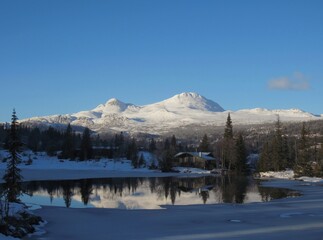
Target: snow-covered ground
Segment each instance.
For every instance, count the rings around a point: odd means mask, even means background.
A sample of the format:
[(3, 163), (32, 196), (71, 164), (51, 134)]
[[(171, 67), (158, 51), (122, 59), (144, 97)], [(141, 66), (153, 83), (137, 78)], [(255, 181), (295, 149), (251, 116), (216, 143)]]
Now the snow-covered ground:
[(260, 172), (260, 176), (262, 179), (271, 178), (283, 179), (287, 179), (294, 180), (292, 179), (308, 182), (319, 182), (323, 183), (323, 179), (322, 178), (314, 177), (310, 177), (304, 176), (296, 178), (294, 176), (294, 171), (292, 170), (285, 170), (287, 171), (282, 171), (276, 172), (272, 171), (266, 172)]
[(183, 174), (211, 174), (211, 171), (207, 170), (205, 170), (197, 168), (180, 167), (174, 167), (173, 170)]
[[(14, 203), (10, 202), (8, 205), (8, 209), (6, 210), (4, 204), (4, 202), (3, 201), (0, 205), (2, 209), (1, 210), (2, 213), (6, 212), (4, 211), (8, 211), (8, 216), (13, 217), (19, 222), (19, 220), (22, 221), (22, 216), (30, 215), (31, 214), (33, 216), (31, 212), (31, 209), (28, 209), (28, 206), (23, 203)], [(13, 232), (17, 231), (17, 226), (13, 226), (12, 222), (9, 222), (9, 228), (8, 230)], [(19, 239), (10, 236), (6, 236), (0, 233), (0, 240), (5, 239)], [(26, 226), (20, 225), (20, 227), (18, 222), (18, 227), (20, 230), (21, 231), (26, 231), (31, 226)], [(44, 233), (44, 230), (36, 227), (37, 230)]]
[[(153, 162), (157, 165), (157, 161), (154, 156), (147, 152), (139, 152), (139, 156), (142, 154), (146, 162), (146, 167), (134, 169), (131, 164), (131, 161), (123, 159), (113, 160), (115, 159), (106, 159), (82, 161), (61, 160), (56, 157), (51, 157), (44, 153), (39, 153), (35, 154), (31, 151), (26, 151), (21, 154), (22, 161), (19, 167), (22, 171), (24, 181), (39, 180), (54, 180), (90, 178), (128, 177), (164, 177), (177, 175), (181, 174), (185, 175), (189, 174), (190, 175), (209, 174), (209, 172), (201, 169), (189, 168), (181, 168), (180, 173), (173, 172), (171, 173), (163, 173), (158, 170), (151, 170), (147, 168)], [(0, 161), (0, 175), (3, 175), (8, 163)], [(1, 150), (0, 153), (0, 160), (4, 159), (9, 156), (7, 151)], [(32, 164), (27, 164), (29, 159), (32, 159)], [(3, 181), (1, 177), (0, 182)]]
[[(145, 172), (150, 171), (146, 168), (133, 169), (132, 164), (131, 166), (131, 161), (124, 159), (112, 160), (114, 159), (105, 159), (82, 161), (75, 161), (59, 159), (56, 157), (51, 157), (44, 153), (39, 153), (35, 154), (31, 151), (26, 151), (21, 154), (22, 162), (19, 166), (19, 168), (24, 169), (46, 169), (77, 170), (102, 170), (106, 169), (114, 171), (136, 171)], [(8, 157), (8, 151), (0, 151), (0, 159)], [(6, 169), (6, 163), (1, 161), (0, 165), (0, 169)], [(28, 159), (32, 159), (32, 164), (28, 165)]]
[(292, 179), (294, 178), (294, 174), (293, 170), (285, 170), (287, 171), (282, 171), (276, 172), (272, 171), (264, 172), (260, 172), (260, 177), (263, 178), (270, 178), (287, 179)]

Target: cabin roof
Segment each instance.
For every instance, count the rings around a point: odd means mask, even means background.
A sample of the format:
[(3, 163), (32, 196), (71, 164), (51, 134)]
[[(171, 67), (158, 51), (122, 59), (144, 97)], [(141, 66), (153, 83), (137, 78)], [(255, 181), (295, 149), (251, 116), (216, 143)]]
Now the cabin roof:
[(179, 153), (178, 153), (173, 157), (177, 158), (181, 158), (189, 156), (193, 157), (197, 157), (203, 159), (207, 161), (212, 161), (217, 159), (212, 156), (212, 153), (208, 152), (181, 152)]

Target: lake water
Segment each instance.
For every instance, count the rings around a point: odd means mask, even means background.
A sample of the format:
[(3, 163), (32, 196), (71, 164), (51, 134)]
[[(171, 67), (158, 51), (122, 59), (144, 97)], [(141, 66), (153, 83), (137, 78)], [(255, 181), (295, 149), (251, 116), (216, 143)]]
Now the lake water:
[(185, 178), (169, 177), (171, 178), (117, 178), (95, 179), (68, 180), (62, 181), (40, 181), (24, 182), (23, 187), (26, 192), (21, 198), (23, 202), (42, 205), (59, 206), (77, 208), (107, 208), (130, 209), (159, 209), (166, 205), (183, 205), (206, 204), (231, 203), (241, 204), (245, 203), (269, 201), (273, 199), (289, 197), (299, 195), (294, 191), (276, 188), (267, 188), (259, 186), (259, 182), (247, 177), (228, 176), (214, 177), (209, 176), (207, 177)]

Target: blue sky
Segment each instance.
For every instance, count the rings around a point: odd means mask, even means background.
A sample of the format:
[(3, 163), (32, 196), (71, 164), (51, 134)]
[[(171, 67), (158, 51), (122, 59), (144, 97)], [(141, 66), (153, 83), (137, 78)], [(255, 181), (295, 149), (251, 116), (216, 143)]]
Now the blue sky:
[(245, 108), (263, 107), (271, 109), (284, 108), (298, 108), (318, 114), (323, 113), (323, 0), (273, 0), (269, 1), (249, 0), (118, 0), (68, 0), (43, 1), (43, 0), (15, 1), (0, 1), (0, 121), (9, 121), (12, 110), (15, 106), (19, 118), (56, 114), (70, 113), (91, 109), (113, 97), (126, 102), (142, 105), (160, 101), (182, 92), (193, 91), (217, 102), (225, 109), (235, 110)]

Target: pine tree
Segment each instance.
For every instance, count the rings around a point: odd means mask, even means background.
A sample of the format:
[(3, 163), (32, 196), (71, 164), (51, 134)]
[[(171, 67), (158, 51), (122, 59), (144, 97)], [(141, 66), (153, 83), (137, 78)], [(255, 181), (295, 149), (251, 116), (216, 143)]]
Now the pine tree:
[(309, 145), (308, 136), (309, 132), (305, 124), (306, 123), (303, 123), (301, 132), (301, 136), (299, 142), (297, 151), (298, 153), (296, 164), (294, 171), (296, 176), (312, 176), (313, 173), (311, 167)]
[(235, 150), (236, 154), (235, 158), (235, 169), (236, 173), (243, 174), (245, 174), (247, 171), (247, 163), (246, 165), (247, 156), (245, 144), (242, 134), (240, 133), (236, 141)]
[(28, 137), (27, 144), (30, 149), (35, 152), (39, 151), (41, 139), (41, 136), (40, 129), (36, 127), (37, 128), (32, 129)]
[(199, 151), (202, 152), (209, 152), (209, 145), (207, 136), (206, 133), (203, 137), (203, 138), (199, 146)]
[(231, 117), (229, 112), (228, 114), (226, 124), (225, 130), (224, 133), (224, 138), (227, 139), (232, 139), (233, 137), (233, 129)]
[(234, 156), (233, 151), (234, 147), (233, 132), (232, 120), (231, 119), (230, 113), (229, 113), (227, 118), (226, 125), (224, 132), (223, 146), (222, 149), (222, 163), (223, 167), (227, 168), (231, 171), (232, 167), (234, 160)]
[(261, 151), (259, 160), (257, 164), (257, 170), (260, 172), (272, 171), (273, 170), (271, 160), (271, 151), (272, 153), (268, 140), (264, 145)]
[(114, 144), (116, 148), (116, 154), (115, 154), (117, 158), (120, 158), (126, 156), (126, 149), (127, 151), (126, 147), (125, 140), (123, 132), (119, 133), (121, 134), (117, 134), (115, 135)]
[(89, 128), (85, 128), (83, 132), (81, 143), (80, 154), (80, 160), (84, 160), (91, 159), (92, 157), (92, 146), (90, 132)]
[(45, 131), (45, 133), (46, 139), (42, 138), (42, 142), (43, 144), (46, 142), (45, 146), (46, 152), (50, 155), (54, 156), (57, 151), (62, 150), (62, 145), (65, 139), (65, 134), (57, 130), (52, 127), (49, 127), (47, 131)]
[(323, 143), (321, 143), (319, 153), (319, 162), (320, 172), (319, 176), (322, 177), (323, 175)]
[(73, 134), (72, 129), (70, 124), (68, 124), (68, 125), (65, 132), (64, 136), (64, 140), (62, 146), (62, 158), (65, 159), (69, 159), (67, 158), (73, 159), (74, 155), (74, 149)]
[(177, 140), (174, 134), (171, 139), (170, 146), (171, 150), (175, 153), (177, 152)]
[(168, 138), (167, 138), (164, 143), (164, 150), (169, 150), (170, 148), (170, 143)]
[(170, 172), (172, 170), (173, 164), (173, 159), (174, 155), (172, 151), (170, 149), (163, 151), (162, 158), (160, 160), (159, 165), (162, 171), (165, 172)]
[(258, 169), (261, 171), (279, 171), (284, 170), (291, 165), (290, 160), (290, 155), (287, 137), (283, 135), (282, 127), (279, 116), (275, 128), (275, 132), (264, 146), (260, 156), (260, 160), (258, 164)]
[(283, 166), (281, 166), (285, 169), (288, 168), (292, 168), (293, 164), (293, 156), (292, 146), (290, 145), (290, 141), (286, 135), (285, 134), (282, 138), (282, 146)]
[(4, 185), (5, 192), (8, 202), (20, 202), (19, 197), (22, 191), (21, 186), (22, 177), (20, 173), (20, 169), (18, 167), (19, 162), (20, 164), (20, 159), (19, 150), (22, 144), (18, 136), (18, 125), (17, 118), (15, 110), (13, 110), (10, 132), (9, 148), (10, 156), (7, 163), (7, 168), (5, 174), (3, 178), (5, 182)]
[(279, 117), (278, 118), (276, 123), (275, 134), (272, 140), (272, 159), (273, 167), (274, 171), (278, 171), (285, 170), (287, 166), (289, 153), (287, 143), (283, 136), (282, 127)]
[(135, 138), (132, 138), (131, 142), (128, 146), (127, 153), (127, 159), (131, 160), (132, 164), (132, 165), (134, 168), (138, 168), (139, 167), (138, 150)]
[(164, 143), (164, 147), (160, 158), (159, 159), (159, 165), (160, 169), (164, 172), (168, 172), (171, 171), (173, 164), (173, 158), (176, 153), (177, 149), (177, 141), (175, 135), (173, 135), (170, 142), (168, 138), (167, 138)]
[(149, 151), (153, 153), (156, 151), (156, 143), (154, 139), (152, 138), (149, 145)]

